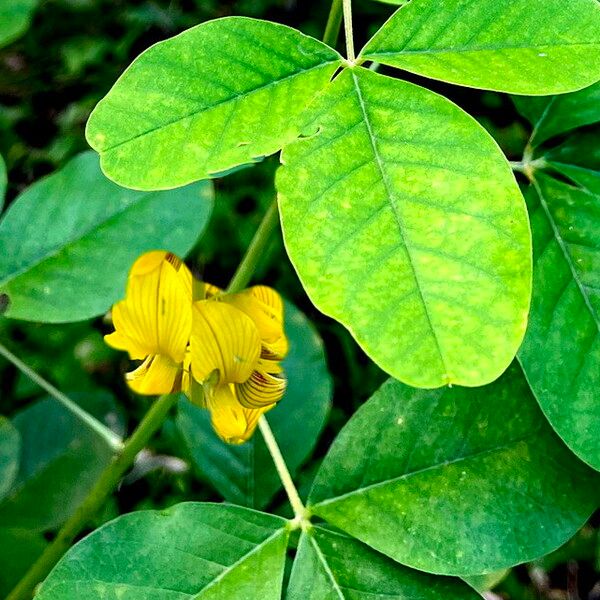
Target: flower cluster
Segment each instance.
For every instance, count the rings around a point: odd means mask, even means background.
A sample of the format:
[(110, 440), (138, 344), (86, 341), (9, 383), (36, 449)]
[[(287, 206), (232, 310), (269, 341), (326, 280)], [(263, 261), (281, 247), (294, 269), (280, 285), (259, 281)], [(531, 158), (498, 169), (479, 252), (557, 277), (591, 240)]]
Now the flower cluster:
[(217, 287), (195, 280), (187, 267), (177, 256), (163, 251), (152, 251), (141, 256), (134, 264), (129, 275), (125, 299), (114, 305), (112, 315), (115, 332), (105, 336), (106, 342), (114, 348), (127, 351), (132, 360), (142, 360), (141, 364), (125, 376), (129, 385), (136, 393), (153, 395), (182, 391), (195, 403), (209, 410), (214, 430), (225, 442), (237, 444), (247, 441), (254, 432), (260, 416), (274, 406), (284, 394), (286, 382), (280, 363), (287, 353), (288, 344), (283, 327), (283, 302), (273, 289), (263, 286), (252, 287), (239, 293), (224, 293)]

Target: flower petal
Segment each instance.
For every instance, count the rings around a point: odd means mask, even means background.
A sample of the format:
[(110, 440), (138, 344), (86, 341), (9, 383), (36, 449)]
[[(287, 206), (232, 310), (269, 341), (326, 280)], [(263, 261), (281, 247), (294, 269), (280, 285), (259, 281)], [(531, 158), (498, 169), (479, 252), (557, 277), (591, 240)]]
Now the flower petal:
[(218, 436), (224, 441), (231, 444), (240, 444), (245, 442), (251, 437), (255, 430), (261, 415), (274, 405), (255, 410), (242, 407), (235, 396), (234, 386), (223, 384), (215, 386), (207, 395), (207, 406), (210, 412), (212, 425)]
[(252, 320), (242, 312), (227, 304), (210, 300), (194, 302), (192, 331), (190, 345), (192, 372), (195, 379), (203, 384), (216, 370), (219, 374), (218, 383), (241, 383), (249, 378), (254, 370), (260, 355), (260, 339), (258, 331)]
[[(146, 358), (152, 350), (146, 345), (133, 338), (124, 335), (122, 331), (116, 331), (112, 333), (104, 336), (104, 341), (111, 347), (118, 350), (128, 351), (129, 355), (132, 360), (142, 360)], [(113, 307), (113, 315), (118, 309), (119, 303)]]
[(239, 293), (220, 296), (218, 299), (228, 303), (242, 311), (252, 319), (258, 328), (266, 357), (280, 360), (284, 358), (288, 350), (288, 343), (284, 332), (283, 319), (283, 303), (278, 293), (274, 290), (266, 286), (254, 286)]
[(183, 262), (172, 254), (162, 251), (154, 251), (142, 255), (134, 264), (130, 272), (125, 300), (116, 304), (113, 309), (113, 320), (117, 335), (108, 336), (106, 341), (114, 347), (128, 350), (132, 358), (141, 358), (148, 355), (159, 354), (167, 356), (177, 363), (182, 362), (191, 330), (192, 275)]
[(129, 386), (135, 393), (146, 395), (154, 395), (167, 394), (177, 390), (180, 386), (178, 380), (181, 376), (181, 368), (168, 357), (161, 355), (149, 356), (136, 370), (126, 374), (126, 379)]
[(238, 399), (241, 405), (247, 408), (254, 409), (260, 408), (271, 405), (278, 402), (284, 395), (287, 383), (284, 377), (266, 372), (256, 370), (246, 382), (239, 384), (236, 388)]

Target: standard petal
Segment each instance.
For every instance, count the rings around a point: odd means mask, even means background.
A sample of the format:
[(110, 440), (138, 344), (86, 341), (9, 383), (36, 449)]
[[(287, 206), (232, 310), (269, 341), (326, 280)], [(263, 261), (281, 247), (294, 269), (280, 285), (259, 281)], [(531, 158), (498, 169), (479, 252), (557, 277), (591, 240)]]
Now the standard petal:
[(240, 444), (250, 439), (258, 423), (260, 416), (272, 407), (272, 405), (256, 410), (243, 408), (235, 396), (234, 386), (223, 384), (211, 389), (207, 396), (207, 406), (210, 412), (212, 425), (218, 436), (226, 442), (232, 444)]
[(241, 405), (250, 409), (254, 409), (266, 407), (278, 402), (284, 395), (287, 383), (285, 377), (256, 370), (247, 381), (236, 386), (237, 395)]
[(128, 350), (132, 358), (152, 354), (160, 354), (168, 356), (176, 363), (182, 362), (191, 331), (192, 275), (183, 262), (171, 253), (160, 251), (153, 251), (140, 257), (133, 266), (130, 273), (125, 300), (114, 306), (113, 313), (113, 320), (118, 337), (112, 340), (119, 348)]
[(258, 331), (252, 320), (242, 312), (227, 304), (210, 300), (194, 302), (192, 331), (190, 345), (192, 372), (195, 379), (203, 384), (216, 370), (219, 374), (218, 383), (242, 383), (250, 377), (255, 368), (259, 358), (261, 345)]
[(145, 395), (154, 395), (167, 394), (180, 388), (181, 368), (168, 357), (160, 355), (154, 356), (150, 356), (135, 370), (126, 374), (127, 383), (134, 392)]

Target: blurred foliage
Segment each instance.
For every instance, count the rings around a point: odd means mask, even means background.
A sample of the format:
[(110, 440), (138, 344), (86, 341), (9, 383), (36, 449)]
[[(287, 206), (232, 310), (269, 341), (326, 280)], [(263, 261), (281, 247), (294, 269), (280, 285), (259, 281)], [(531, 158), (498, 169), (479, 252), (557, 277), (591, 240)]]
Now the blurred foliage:
[[(64, 165), (69, 158), (87, 148), (83, 130), (89, 113), (135, 56), (152, 44), (205, 20), (234, 14), (264, 18), (296, 27), (319, 38), (327, 20), (328, 2), (286, 0), (44, 0), (34, 13), (31, 26), (24, 35), (0, 50), (0, 154), (5, 158), (8, 174), (7, 205), (32, 182)], [(147, 408), (147, 399), (130, 394), (121, 377), (128, 363), (127, 357), (106, 347), (101, 336), (109, 330), (103, 319), (65, 325), (41, 325), (0, 319), (0, 340), (27, 363), (65, 393), (96, 392), (116, 396), (120, 408), (105, 421), (116, 431), (130, 430)], [(280, 235), (269, 247), (255, 278), (273, 286), (307, 315), (322, 337), (334, 387), (333, 408), (312, 459), (305, 463), (298, 475), (301, 493), (306, 494), (320, 460), (338, 431), (360, 405), (387, 377), (363, 354), (342, 326), (318, 313), (307, 298), (283, 250)], [(189, 265), (206, 280), (223, 287), (231, 276), (274, 194), (273, 176), (278, 160), (274, 157), (215, 182), (217, 202), (208, 231), (189, 255)], [(221, 500), (221, 496), (184, 461), (186, 450), (173, 421), (169, 421), (91, 527), (131, 510), (165, 507), (184, 500)], [(514, 600), (600, 600), (598, 520), (597, 516), (576, 538), (556, 552), (532, 564), (513, 569), (497, 583), (493, 597)], [(475, 116), (490, 131), (510, 159), (520, 160), (529, 129), (507, 96), (489, 92), (476, 92), (428, 80), (426, 86), (445, 95)], [(38, 403), (43, 391), (0, 357), (0, 414), (12, 417)], [(18, 552), (0, 558), (0, 563), (11, 560), (12, 579), (17, 579), (27, 562), (40, 551), (46, 541), (39, 533), (7, 526), (0, 514), (0, 540), (23, 540)], [(359, 47), (392, 12), (394, 7), (369, 0), (359, 0), (355, 7), (356, 40)], [(283, 496), (277, 495), (270, 507), (278, 512)], [(405, 79), (419, 83), (426, 81), (409, 73)], [(7, 581), (0, 581), (0, 595), (8, 586)]]

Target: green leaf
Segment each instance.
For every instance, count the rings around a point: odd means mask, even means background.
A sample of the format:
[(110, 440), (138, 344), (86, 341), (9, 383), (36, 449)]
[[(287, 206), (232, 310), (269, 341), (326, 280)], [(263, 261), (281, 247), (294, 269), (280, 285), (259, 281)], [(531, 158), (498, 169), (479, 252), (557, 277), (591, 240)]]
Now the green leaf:
[[(88, 428), (54, 399), (48, 398), (26, 408), (14, 416), (13, 423), (21, 436), (21, 451), (18, 473), (9, 493), (0, 505), (0, 527), (24, 528), (39, 531), (50, 529), (60, 525), (80, 503), (112, 456), (112, 451), (104, 439)], [(82, 396), (74, 395), (73, 399), (100, 418), (115, 412), (114, 399), (103, 391)]]
[(513, 100), (519, 112), (533, 124), (534, 128), (530, 142), (533, 146), (537, 146), (551, 138), (582, 126), (589, 125), (600, 121), (600, 82), (574, 93), (556, 96), (531, 98), (516, 96)]
[(4, 160), (0, 154), (0, 213), (2, 209), (4, 204), (7, 183), (7, 175), (6, 166)]
[[(290, 343), (290, 351), (283, 364), (288, 381), (286, 394), (277, 407), (266, 415), (289, 468), (293, 474), (312, 452), (325, 425), (331, 405), (332, 383), (326, 365), (322, 341), (306, 317), (293, 305), (285, 303), (285, 330)], [(200, 471), (228, 501), (259, 509), (268, 505), (274, 495), (282, 486), (272, 459), (260, 434), (254, 435), (250, 441), (240, 446), (226, 444), (217, 437), (211, 426), (208, 411), (197, 408), (184, 398), (180, 401), (177, 423), (195, 465)]]
[(212, 208), (212, 189), (210, 183), (197, 184), (184, 189), (161, 193), (141, 193), (123, 189), (105, 178), (100, 171), (97, 156), (91, 151), (78, 156), (56, 173), (34, 184), (17, 198), (0, 221), (0, 292), (8, 295), (10, 303), (5, 316), (33, 321), (60, 322), (83, 320), (106, 312), (113, 303), (124, 295), (125, 283), (129, 269), (136, 258), (145, 251), (160, 248), (184, 255), (191, 249), (206, 225)]
[(19, 459), (21, 448), (21, 442), (18, 430), (11, 424), (10, 420), (0, 415), (0, 499), (2, 499), (9, 491), (17, 475), (19, 464)]
[(230, 17), (203, 23), (147, 50), (131, 65), (91, 115), (87, 130), (88, 142), (102, 155), (102, 167), (111, 178), (126, 186), (141, 189), (162, 189), (183, 185), (218, 173), (275, 152), (298, 135), (299, 116), (317, 92), (324, 87), (341, 63), (341, 57), (326, 45), (291, 28), (278, 24), (241, 17)]
[(600, 470), (600, 405), (597, 398), (600, 385), (600, 258), (600, 188), (596, 193), (569, 185), (542, 173), (536, 173), (534, 185), (530, 190), (528, 196), (534, 240), (534, 290), (529, 327), (519, 356), (531, 387), (548, 419), (562, 438), (577, 455), (592, 466)]
[(332, 446), (317, 475), (309, 500), (310, 511), (397, 561), (420, 570), (442, 574), (469, 575), (492, 572), (548, 553), (573, 535), (598, 505), (600, 477), (576, 458), (562, 443), (543, 418), (518, 365), (514, 365), (499, 381), (481, 389), (447, 388), (436, 390), (415, 390), (391, 379), (354, 415)]
[(600, 80), (600, 6), (596, 0), (511, 0), (507, 2), (486, 0), (412, 0), (396, 12), (366, 45), (360, 57), (433, 78), (467, 86), (519, 94), (544, 95), (578, 90)]
[(600, 195), (600, 171), (591, 171), (587, 169), (573, 165), (563, 164), (549, 161), (545, 164), (551, 170), (559, 173), (565, 176), (580, 188), (584, 189), (593, 194)]
[(48, 544), (42, 534), (22, 529), (13, 529), (0, 527), (0, 563), (2, 567), (0, 571), (0, 597), (5, 598), (33, 563), (41, 554)]
[(469, 585), (479, 592), (483, 592), (494, 589), (495, 587), (505, 579), (510, 572), (510, 569), (504, 569), (491, 573), (471, 576), (465, 579)]
[(194, 503), (183, 503), (164, 511), (142, 511), (123, 516), (96, 530), (68, 552), (46, 579), (36, 596), (36, 600), (94, 600), (101, 599), (154, 600), (280, 600), (288, 532), (285, 521), (277, 517), (234, 506)]
[(401, 566), (348, 536), (318, 526), (302, 535), (294, 564), (286, 600), (370, 600), (387, 598), (401, 600), (405, 599), (416, 600), (475, 600), (481, 597), (460, 580), (430, 575)]
[(600, 133), (600, 125), (585, 130), (576, 132), (570, 136), (561, 144), (557, 147), (548, 149), (541, 158), (543, 163), (552, 170), (556, 171), (565, 176), (579, 186), (593, 193), (600, 194), (600, 146), (597, 141)]
[(0, 2), (0, 47), (10, 44), (22, 35), (29, 27), (32, 15), (40, 0), (4, 0)]
[(318, 133), (285, 147), (277, 180), (285, 246), (310, 298), (320, 310), (343, 323), (374, 362), (396, 378), (418, 387), (437, 387), (451, 382), (476, 387), (497, 378), (513, 359), (525, 331), (531, 284), (531, 242), (525, 204), (504, 156), (483, 128), (451, 102), (420, 87), (359, 68), (342, 72), (318, 99), (310, 114), (313, 123), (305, 131)]

